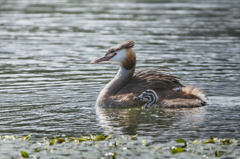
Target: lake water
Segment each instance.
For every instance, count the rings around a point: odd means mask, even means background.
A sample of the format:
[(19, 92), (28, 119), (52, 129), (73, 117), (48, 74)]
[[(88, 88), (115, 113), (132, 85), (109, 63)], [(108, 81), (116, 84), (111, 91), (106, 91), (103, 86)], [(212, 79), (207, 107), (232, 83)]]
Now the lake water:
[[(170, 0), (142, 0), (138, 1), (132, 0), (125, 1), (91, 0), (43, 0), (39, 1), (23, 0), (0, 0), (0, 7), (0, 135), (16, 135), (21, 136), (31, 134), (36, 138), (59, 135), (76, 136), (94, 134), (123, 134), (130, 135), (137, 134), (151, 138), (159, 142), (167, 142), (177, 138), (193, 139), (206, 138), (210, 135), (220, 138), (235, 138), (240, 139), (240, 77), (240, 0), (204, 0), (200, 1), (184, 0), (180, 1)], [(89, 62), (104, 55), (108, 48), (132, 38), (136, 43), (134, 49), (137, 55), (137, 70), (145, 68), (160, 67), (168, 67), (172, 69), (171, 74), (179, 76), (183, 84), (195, 85), (203, 89), (208, 98), (206, 107), (192, 109), (143, 109), (139, 108), (129, 109), (100, 109), (95, 107), (95, 101), (100, 91), (115, 75), (118, 69), (117, 65), (109, 63), (91, 64)]]

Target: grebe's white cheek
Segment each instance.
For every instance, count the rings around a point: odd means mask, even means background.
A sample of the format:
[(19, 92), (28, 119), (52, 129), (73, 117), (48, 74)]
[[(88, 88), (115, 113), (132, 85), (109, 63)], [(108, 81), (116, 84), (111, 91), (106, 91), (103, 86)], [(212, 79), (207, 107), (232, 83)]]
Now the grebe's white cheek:
[(124, 61), (126, 57), (125, 50), (121, 50), (116, 52), (118, 54), (116, 55), (110, 59), (109, 60), (109, 61), (118, 62), (123, 62)]

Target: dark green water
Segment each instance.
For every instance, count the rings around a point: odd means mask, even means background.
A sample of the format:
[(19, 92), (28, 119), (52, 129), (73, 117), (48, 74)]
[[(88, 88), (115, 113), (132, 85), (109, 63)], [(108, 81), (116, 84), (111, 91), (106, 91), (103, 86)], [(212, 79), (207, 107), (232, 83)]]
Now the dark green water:
[[(0, 0), (0, 7), (0, 135), (16, 135), (20, 136), (31, 134), (37, 138), (64, 134), (70, 136), (74, 136), (94, 134), (124, 134), (128, 135), (139, 134), (163, 143), (178, 138), (192, 139), (203, 138), (208, 138), (210, 134), (219, 138), (240, 138), (240, 116), (240, 77), (240, 1), (236, 0), (223, 1), (206, 0), (200, 1), (185, 0), (179, 1), (170, 0), (162, 1), (110, 1), (104, 0), (100, 1), (94, 0), (83, 1), (71, 0), (34, 1), (30, 0)], [(119, 66), (110, 63), (90, 64), (89, 62), (105, 54), (108, 48), (129, 39), (136, 41), (134, 49), (137, 55), (137, 70), (145, 68), (158, 67), (169, 67), (173, 69), (172, 74), (180, 77), (183, 84), (190, 84), (195, 85), (203, 89), (208, 97), (207, 106), (201, 108), (176, 110), (152, 109), (144, 110), (140, 108), (130, 109), (95, 109), (95, 101), (99, 92), (114, 76)]]

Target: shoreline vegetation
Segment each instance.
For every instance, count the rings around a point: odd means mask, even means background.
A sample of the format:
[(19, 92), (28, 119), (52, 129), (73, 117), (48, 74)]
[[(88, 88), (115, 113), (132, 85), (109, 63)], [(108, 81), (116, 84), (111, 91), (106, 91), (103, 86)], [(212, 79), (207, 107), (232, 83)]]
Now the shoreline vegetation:
[(169, 158), (173, 157), (176, 158), (190, 158), (194, 157), (201, 158), (223, 158), (221, 157), (235, 158), (240, 155), (240, 142), (235, 139), (222, 139), (214, 138), (210, 135), (210, 139), (200, 140), (194, 140), (186, 141), (182, 138), (165, 143), (159, 143), (141, 136), (136, 135), (132, 136), (126, 135), (111, 135), (107, 136), (103, 135), (97, 135), (81, 136), (78, 138), (65, 136), (60, 138), (56, 137), (49, 138), (45, 137), (41, 139), (31, 139), (32, 135), (20, 137), (14, 136), (1, 136), (0, 151), (2, 157), (5, 158), (17, 159), (22, 158), (34, 158), (38, 159), (43, 158), (92, 158), (127, 158), (138, 157), (142, 158), (145, 157), (152, 158), (156, 157)]

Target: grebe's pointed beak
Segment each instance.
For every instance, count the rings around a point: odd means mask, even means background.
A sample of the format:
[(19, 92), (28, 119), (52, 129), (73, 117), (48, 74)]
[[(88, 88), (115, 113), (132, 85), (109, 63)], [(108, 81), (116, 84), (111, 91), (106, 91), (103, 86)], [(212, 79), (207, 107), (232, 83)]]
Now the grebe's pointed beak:
[(108, 60), (112, 58), (116, 55), (118, 54), (116, 53), (115, 53), (111, 56), (105, 56), (101, 58), (90, 62), (91, 63), (99, 63), (105, 61), (110, 61)]
[(110, 61), (108, 60), (112, 57), (102, 57), (102, 58), (89, 62), (92, 63), (99, 63), (105, 61)]

